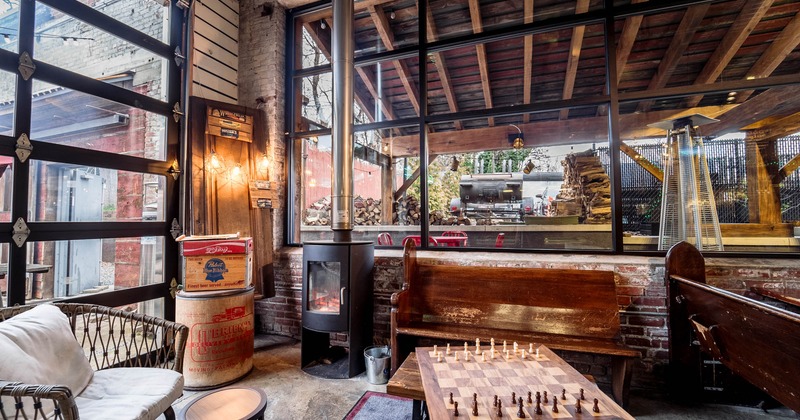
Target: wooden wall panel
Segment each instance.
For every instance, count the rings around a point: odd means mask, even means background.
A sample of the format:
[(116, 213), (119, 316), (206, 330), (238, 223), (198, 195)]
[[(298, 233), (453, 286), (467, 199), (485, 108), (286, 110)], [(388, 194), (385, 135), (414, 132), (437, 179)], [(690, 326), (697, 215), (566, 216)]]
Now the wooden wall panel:
[(191, 95), (234, 104), (238, 102), (238, 69), (239, 5), (237, 0), (205, 0), (201, 2), (196, 2), (193, 19), (194, 34), (192, 43), (193, 47), (192, 56), (192, 84)]

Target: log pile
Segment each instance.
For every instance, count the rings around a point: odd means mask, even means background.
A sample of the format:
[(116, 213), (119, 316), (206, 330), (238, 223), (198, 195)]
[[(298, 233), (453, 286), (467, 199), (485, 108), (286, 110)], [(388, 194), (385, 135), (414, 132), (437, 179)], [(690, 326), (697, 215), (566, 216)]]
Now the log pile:
[(579, 205), (583, 223), (594, 224), (611, 223), (611, 203), (610, 180), (600, 160), (593, 151), (588, 150), (583, 152), (570, 154), (561, 162), (564, 169), (564, 181), (557, 197), (558, 201), (565, 204), (556, 206), (556, 211), (573, 212)]
[[(354, 200), (354, 225), (381, 225), (381, 199), (365, 198), (360, 196), (356, 196)], [(304, 214), (304, 224), (308, 226), (325, 226), (330, 225), (331, 213), (331, 200), (330, 196), (326, 196), (311, 204)]]
[(416, 197), (409, 194), (406, 194), (394, 203), (393, 204), (393, 211), (392, 224), (397, 225), (420, 225), (421, 212), (420, 204)]

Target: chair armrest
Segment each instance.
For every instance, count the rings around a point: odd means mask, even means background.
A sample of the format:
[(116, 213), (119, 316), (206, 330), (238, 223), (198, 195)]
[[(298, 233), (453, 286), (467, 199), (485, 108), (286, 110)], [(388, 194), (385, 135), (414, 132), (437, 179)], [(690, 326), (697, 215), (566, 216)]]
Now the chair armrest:
[(179, 323), (138, 313), (98, 305), (69, 303), (56, 303), (68, 317), (77, 341), (84, 349), (90, 362), (96, 370), (114, 367), (156, 367), (170, 369), (182, 373), (184, 352), (188, 336), (188, 327)]
[(19, 382), (0, 381), (0, 396), (13, 398), (16, 406), (10, 407), (0, 405), (0, 418), (45, 418), (45, 413), (40, 402), (48, 399), (54, 403), (56, 410), (54, 420), (74, 420), (79, 419), (78, 409), (71, 390), (67, 386), (56, 385), (27, 384)]

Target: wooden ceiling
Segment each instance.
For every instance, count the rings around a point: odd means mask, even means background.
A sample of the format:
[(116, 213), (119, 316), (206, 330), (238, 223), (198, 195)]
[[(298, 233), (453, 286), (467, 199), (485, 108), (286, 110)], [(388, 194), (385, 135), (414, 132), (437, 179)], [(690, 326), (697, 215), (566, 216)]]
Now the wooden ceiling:
[[(646, 127), (651, 123), (697, 112), (721, 121), (703, 128), (703, 135), (719, 135), (745, 128), (757, 129), (760, 139), (800, 132), (800, 2), (793, 0), (732, 0), (698, 4), (682, 9), (615, 20), (616, 77), (620, 102), (619, 136), (624, 140), (663, 135), (663, 131)], [(554, 30), (429, 53), (426, 62), (427, 98), (420, 98), (419, 60), (415, 57), (356, 68), (356, 100), (372, 121), (418, 117), (421, 103), (427, 100), (428, 114), (434, 116), (471, 111), (470, 118), (430, 123), (429, 151), (435, 154), (508, 148), (507, 134), (517, 133), (512, 123), (523, 129), (527, 146), (566, 144), (608, 140), (608, 106), (597, 101), (606, 91), (606, 59), (602, 22), (594, 24)], [(603, 9), (601, 0), (429, 0), (426, 33), (431, 42), (535, 22), (545, 23)], [(356, 2), (356, 57), (418, 45), (417, 5), (415, 0), (365, 0)], [(299, 20), (325, 55), (330, 55), (330, 9), (302, 16)], [(414, 126), (393, 134), (392, 153), (396, 157), (418, 154), (419, 144)], [(483, 116), (484, 109), (506, 109), (526, 105), (537, 112)], [(589, 106), (563, 107), (590, 102)]]

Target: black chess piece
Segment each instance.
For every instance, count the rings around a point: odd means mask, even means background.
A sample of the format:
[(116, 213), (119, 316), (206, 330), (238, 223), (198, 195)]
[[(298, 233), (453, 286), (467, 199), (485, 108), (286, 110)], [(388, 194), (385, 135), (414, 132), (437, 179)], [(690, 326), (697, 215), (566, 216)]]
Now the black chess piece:
[(566, 390), (562, 388), (561, 398), (562, 400), (566, 400)]
[(456, 417), (460, 416), (459, 415), (458, 408), (458, 402), (454, 402), (454, 411), (453, 415)]
[(557, 413), (559, 412), (558, 407), (558, 403), (556, 398), (553, 398), (553, 403), (552, 412)]
[(577, 401), (576, 399), (575, 412), (578, 413), (582, 413), (582, 411), (580, 399), (578, 399)]
[(547, 391), (543, 391), (543, 401), (544, 403), (548, 403), (549, 402), (548, 399), (548, 395)]
[(532, 404), (533, 402), (532, 397), (532, 393), (530, 390), (527, 394), (527, 402), (528, 404)]
[(536, 399), (537, 403), (541, 402), (541, 395), (539, 391), (537, 391), (536, 394)]
[(499, 396), (495, 395), (494, 394), (493, 407), (497, 407), (498, 403), (498, 397)]
[(535, 414), (540, 415), (542, 414), (541, 404), (539, 399), (537, 399), (536, 407), (535, 412)]
[(449, 394), (449, 404), (454, 404), (453, 395), (453, 394), (451, 391)]
[(599, 402), (597, 398), (595, 398), (594, 401), (593, 412), (598, 413), (600, 412), (598, 404)]
[(502, 417), (502, 401), (498, 399), (497, 404), (497, 417)]
[(476, 402), (477, 402), (477, 393), (473, 393), (473, 401)]
[(584, 391), (584, 389), (582, 388), (580, 388), (580, 400), (585, 400)]
[(511, 398), (512, 404), (515, 404), (516, 402), (516, 393), (514, 392), (512, 392)]
[(520, 418), (524, 418), (526, 417), (523, 409), (523, 404), (522, 397), (519, 397), (518, 408), (517, 417)]
[(477, 400), (474, 400), (473, 403), (472, 415), (474, 416), (478, 416), (478, 404)]

